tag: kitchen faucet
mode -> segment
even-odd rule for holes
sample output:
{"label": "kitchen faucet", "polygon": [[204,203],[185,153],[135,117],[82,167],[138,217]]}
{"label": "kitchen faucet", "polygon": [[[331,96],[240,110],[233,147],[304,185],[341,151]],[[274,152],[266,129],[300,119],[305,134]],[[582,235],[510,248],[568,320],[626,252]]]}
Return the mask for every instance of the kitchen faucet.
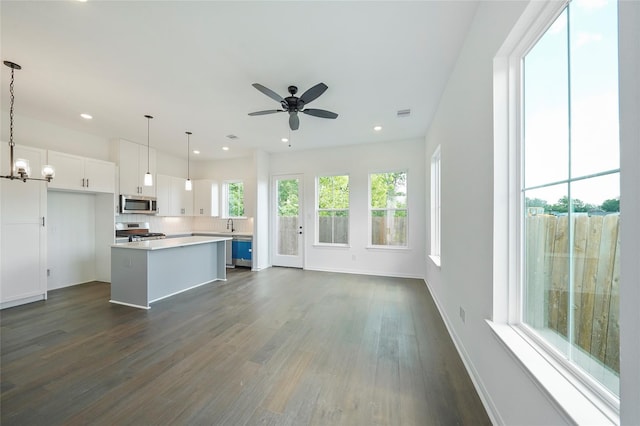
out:
{"label": "kitchen faucet", "polygon": [[231,224],[231,232],[233,232],[235,231],[233,223],[233,219],[232,218],[228,218],[227,222],[226,229],[229,230],[229,221]]}

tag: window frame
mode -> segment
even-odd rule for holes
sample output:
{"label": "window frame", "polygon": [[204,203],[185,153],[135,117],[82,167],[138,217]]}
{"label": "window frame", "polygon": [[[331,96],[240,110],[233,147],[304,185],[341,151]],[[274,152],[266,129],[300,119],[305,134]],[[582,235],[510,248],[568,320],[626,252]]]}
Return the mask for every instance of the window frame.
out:
{"label": "window frame", "polygon": [[[244,182],[242,179],[231,179],[227,180],[224,180],[222,186],[222,215],[221,219],[246,219],[246,205],[244,197],[244,189],[245,191]],[[243,188],[243,198],[242,203],[243,211],[243,215],[239,216],[230,216],[229,209],[229,185],[237,183],[242,184]]]}
{"label": "window frame", "polygon": [[[368,239],[366,248],[371,249],[394,250],[406,250],[410,248],[410,237],[409,226],[410,222],[409,195],[409,171],[406,169],[390,169],[392,170],[380,171],[373,171],[368,173],[368,184],[367,188],[368,196],[368,204],[367,208],[368,218]],[[372,194],[371,179],[372,175],[381,174],[387,174],[389,173],[404,173],[406,177],[406,206],[404,209],[390,208],[374,208],[371,206],[372,202]],[[405,225],[406,241],[404,245],[387,245],[373,244],[372,241],[373,237],[372,228],[372,213],[374,210],[379,211],[406,211],[406,223]]]}
{"label": "window frame", "polygon": [[[350,247],[351,237],[351,179],[349,173],[333,173],[331,174],[323,174],[315,176],[315,233],[314,244],[315,246],[330,247]],[[320,189],[320,179],[325,177],[348,177],[349,195],[348,199],[349,207],[346,209],[320,209],[319,205]],[[320,210],[325,211],[347,211],[348,222],[347,241],[346,243],[319,242],[320,230]]]}
{"label": "window frame", "polygon": [[430,213],[430,252],[429,256],[434,263],[439,267],[441,263],[441,168],[442,164],[441,145],[438,145],[431,157],[431,172]]}
{"label": "window frame", "polygon": [[516,357],[572,421],[582,418],[593,423],[596,419],[613,424],[619,422],[620,399],[602,385],[568,361],[562,353],[541,337],[523,321],[523,308],[524,258],[523,247],[524,217],[523,213],[524,195],[520,184],[524,181],[523,136],[523,59],[568,6],[570,0],[557,2],[550,0],[530,4],[494,59],[494,231],[493,255],[494,282],[492,319],[486,321],[495,334]]}

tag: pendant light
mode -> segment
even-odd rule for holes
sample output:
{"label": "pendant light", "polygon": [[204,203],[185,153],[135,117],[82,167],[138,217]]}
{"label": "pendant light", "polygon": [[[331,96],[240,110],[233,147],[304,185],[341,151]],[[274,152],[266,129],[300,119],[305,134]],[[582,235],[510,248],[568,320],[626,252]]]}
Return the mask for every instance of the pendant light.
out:
{"label": "pendant light", "polygon": [[147,118],[148,124],[148,148],[147,152],[148,156],[148,165],[146,174],[144,176],[144,186],[153,186],[153,178],[150,172],[150,166],[149,168],[150,159],[149,161],[150,154],[149,133],[149,127],[150,119],[153,119],[153,116],[147,115],[145,115],[145,118]]}
{"label": "pendant light", "polygon": [[14,149],[15,143],[13,139],[13,121],[14,97],[14,70],[21,70],[21,66],[15,63],[8,61],[3,61],[4,65],[11,68],[10,97],[10,139],[9,143],[10,155],[10,174],[0,176],[2,178],[10,179],[11,180],[18,179],[23,181],[32,180],[45,181],[50,182],[55,175],[55,170],[53,166],[49,165],[44,165],[41,171],[42,175],[42,178],[36,178],[30,177],[30,170],[29,161],[26,159],[14,159]]}
{"label": "pendant light", "polygon": [[190,154],[190,135],[193,133],[188,131],[184,133],[188,134],[187,135],[188,148],[187,151],[188,156],[187,160],[188,172],[187,180],[185,182],[185,190],[187,191],[191,191],[192,189],[192,182],[190,179],[190,164],[189,166],[190,160],[189,162]]}

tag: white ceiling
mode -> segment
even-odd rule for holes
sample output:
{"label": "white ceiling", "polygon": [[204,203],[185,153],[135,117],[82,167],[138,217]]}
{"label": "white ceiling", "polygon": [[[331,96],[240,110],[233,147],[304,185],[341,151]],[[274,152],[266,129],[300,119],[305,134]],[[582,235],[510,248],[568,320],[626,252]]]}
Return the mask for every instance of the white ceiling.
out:
{"label": "white ceiling", "polygon": [[[105,138],[121,137],[142,143],[147,143],[147,121],[143,115],[152,114],[150,140],[153,147],[186,158],[186,130],[192,131],[191,147],[202,152],[200,159],[246,156],[256,148],[268,152],[420,138],[425,134],[476,9],[477,1],[373,1],[285,1],[229,2],[207,1],[1,1],[1,60],[10,60],[24,67],[15,74],[15,113]],[[299,94],[321,81],[330,88],[308,107],[330,110],[340,114],[336,121],[300,114],[300,130],[291,133],[292,149],[279,140],[290,135],[286,113],[249,117],[248,112],[278,108],[279,104],[250,86],[257,82],[286,97],[289,84],[299,86]],[[10,69],[2,65],[2,113],[7,115]],[[410,117],[398,118],[396,114],[399,109],[411,109]],[[94,116],[92,121],[83,120],[78,114],[85,112]],[[373,125],[383,125],[382,132],[373,132]],[[226,138],[230,133],[239,136],[235,141]]]}

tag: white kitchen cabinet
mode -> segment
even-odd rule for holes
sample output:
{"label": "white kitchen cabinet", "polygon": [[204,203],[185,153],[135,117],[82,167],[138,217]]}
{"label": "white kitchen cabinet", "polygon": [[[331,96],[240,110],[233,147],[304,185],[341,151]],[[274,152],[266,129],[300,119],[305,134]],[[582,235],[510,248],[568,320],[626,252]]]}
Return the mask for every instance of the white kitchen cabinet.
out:
{"label": "white kitchen cabinet", "polygon": [[212,180],[204,179],[202,180],[194,180],[193,190],[194,204],[194,216],[204,216],[215,217],[219,216],[219,206],[218,183]]}
{"label": "white kitchen cabinet", "polygon": [[158,213],[159,216],[193,216],[193,191],[185,191],[185,179],[183,178],[157,174],[157,199],[159,212]]}
{"label": "white kitchen cabinet", "polygon": [[[46,228],[47,188],[44,182],[0,179],[0,307],[3,308],[45,299],[47,294],[46,267]],[[28,159],[32,171],[38,172],[45,163],[46,151],[22,146],[15,146],[15,157]],[[9,167],[8,150],[6,144],[0,145],[0,169],[2,176],[10,173]]]}
{"label": "white kitchen cabinet", "polygon": [[55,167],[56,173],[55,178],[47,185],[51,189],[75,190],[79,191],[113,193],[115,190],[115,165],[114,163],[53,151],[48,151],[48,163]]}
{"label": "white kitchen cabinet", "polygon": [[[114,141],[116,153],[116,160],[119,166],[119,185],[121,194],[132,195],[157,196],[156,187],[156,151],[153,147],[147,150],[147,146],[121,139]],[[148,170],[153,177],[154,181],[153,186],[144,186],[144,176]]]}

